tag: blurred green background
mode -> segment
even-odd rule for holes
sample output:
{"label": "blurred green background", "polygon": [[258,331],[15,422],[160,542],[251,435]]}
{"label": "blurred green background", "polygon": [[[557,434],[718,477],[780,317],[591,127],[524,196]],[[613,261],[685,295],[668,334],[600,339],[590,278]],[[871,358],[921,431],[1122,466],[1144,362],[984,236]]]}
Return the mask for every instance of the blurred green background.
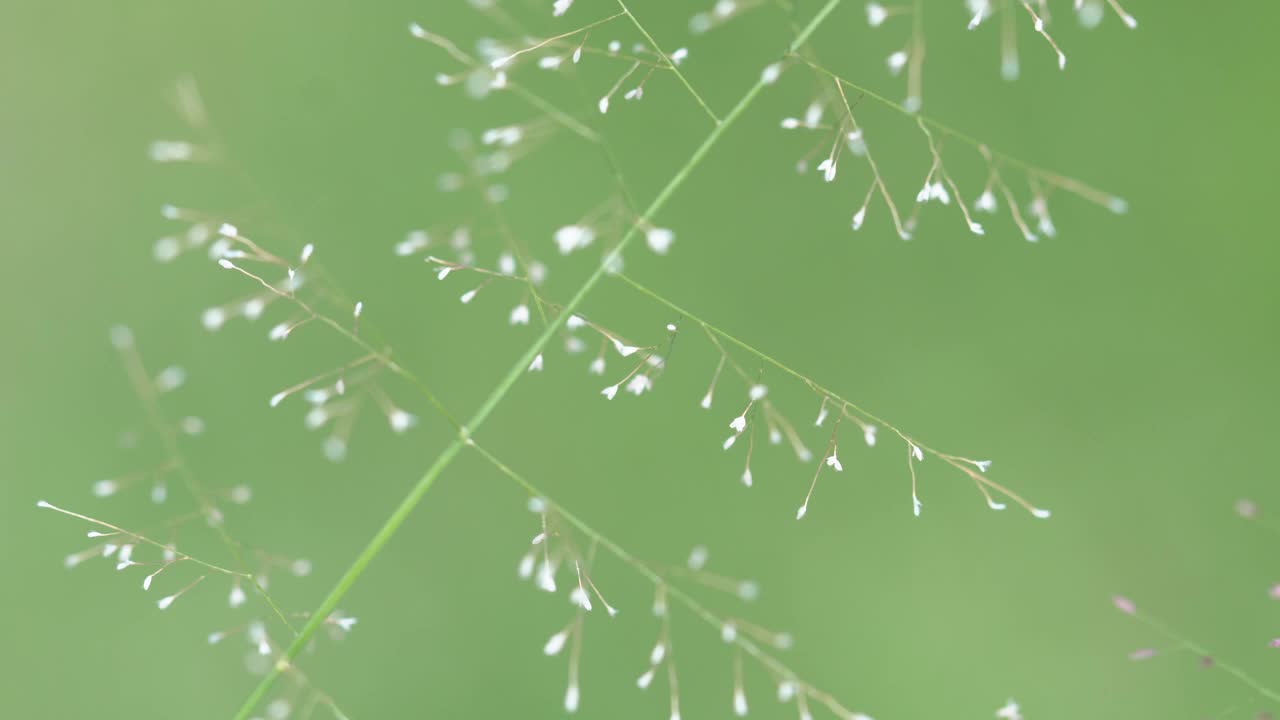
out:
{"label": "blurred green background", "polygon": [[[477,437],[558,500],[647,561],[679,563],[698,542],[711,548],[711,570],[760,580],[764,592],[753,606],[705,593],[709,605],[795,634],[787,660],[804,678],[877,718],[988,717],[1012,694],[1030,719],[1243,716],[1272,708],[1230,678],[1177,654],[1136,665],[1125,658],[1137,646],[1171,646],[1109,606],[1118,591],[1272,684],[1280,675],[1274,599],[1276,539],[1232,514],[1237,497],[1280,504],[1273,471],[1280,293],[1270,193],[1275,178],[1273,8],[1132,1],[1136,32],[1109,17],[1096,32],[1081,31],[1061,1],[1055,31],[1071,60],[1064,74],[1021,18],[1022,80],[1000,81],[996,27],[967,34],[962,3],[928,1],[925,113],[1017,156],[1126,196],[1133,210],[1124,217],[1056,195],[1058,239],[1026,244],[1002,215],[981,239],[964,232],[954,209],[927,208],[916,241],[899,242],[877,203],[859,235],[847,226],[867,184],[864,168],[847,161],[833,186],[791,171],[810,139],[776,129],[811,98],[816,80],[795,67],[736,125],[656,221],[678,232],[670,257],[630,251],[628,273],[942,450],[995,459],[993,476],[1055,512],[1050,521],[988,511],[964,478],[930,461],[920,466],[924,516],[911,517],[907,475],[896,443],[869,450],[845,437],[843,476],[825,476],[804,523],[792,518],[812,472],[783,452],[756,452],[754,489],[739,486],[742,454],[718,448],[743,391],[728,384],[712,414],[696,409],[717,357],[697,332],[686,332],[652,396],[602,401],[582,358],[549,351],[544,374],[524,377]],[[464,45],[504,31],[462,2],[121,2],[6,3],[0,28],[0,231],[6,250],[0,312],[6,332],[0,424],[0,716],[32,718],[227,718],[252,686],[240,641],[209,648],[204,635],[249,617],[225,608],[226,583],[214,578],[163,613],[128,574],[97,561],[67,572],[61,558],[83,547],[83,524],[34,509],[37,498],[138,527],[160,517],[140,491],[96,500],[91,482],[145,465],[155,444],[122,451],[118,438],[144,421],[106,336],[113,323],[131,324],[151,366],[184,365],[191,379],[164,402],[169,413],[204,417],[208,433],[183,445],[210,486],[253,485],[254,503],[227,511],[232,535],[316,563],[312,577],[272,585],[288,609],[311,609],[448,439],[448,427],[405,387],[387,387],[424,422],[403,438],[371,418],[357,427],[347,462],[328,464],[295,403],[268,410],[270,393],[352,356],[317,328],[277,346],[264,339],[273,317],[208,334],[198,313],[249,289],[196,254],[163,268],[151,260],[151,243],[177,227],[158,217],[163,202],[224,213],[251,236],[288,255],[310,240],[331,275],[368,305],[368,319],[459,415],[469,414],[535,335],[505,325],[519,291],[494,285],[465,308],[456,301],[469,280],[437,283],[424,266],[390,252],[410,228],[452,226],[479,212],[473,195],[436,193],[435,176],[459,167],[446,135],[537,117],[512,96],[474,102],[432,80],[457,65],[405,31],[416,20]],[[341,644],[324,639],[301,666],[354,717],[560,717],[566,661],[542,657],[541,644],[572,615],[567,603],[518,583],[513,568],[536,527],[519,490],[477,457],[463,454],[342,604],[360,623]],[[624,66],[592,59],[573,77],[522,70],[516,77],[599,128],[614,148],[632,191],[647,203],[710,128],[674,77],[655,76],[643,99],[599,116],[591,107]],[[608,198],[609,176],[594,150],[562,132],[510,172],[507,211],[520,237],[551,266],[548,293],[566,299],[599,255],[556,256],[550,236]],[[583,717],[665,717],[664,690],[633,688],[657,630],[645,586],[625,566],[601,556],[594,577],[623,614],[589,617],[584,645]],[[667,48],[689,45],[688,78],[723,113],[788,40],[784,15],[768,7],[693,39],[685,23],[702,4],[636,0],[632,8]],[[904,91],[882,62],[905,38],[905,20],[868,30],[861,3],[848,1],[817,35],[813,47],[842,74],[898,98]],[[732,657],[711,630],[681,613],[674,619],[685,718],[728,717]],[[149,142],[190,136],[168,101],[177,77],[195,77],[233,166],[151,164]],[[893,190],[908,205],[929,160],[913,124],[865,100],[859,111]],[[616,282],[604,282],[584,306],[594,319],[643,341],[677,318]],[[609,0],[578,0],[567,18],[552,22],[549,0],[506,6],[539,34],[560,31],[613,11]],[[767,371],[772,397],[819,449],[826,435],[809,427],[817,405],[799,384]],[[747,667],[754,717],[789,717],[758,668]],[[948,164],[972,194],[983,180],[978,159],[954,144]],[[499,237],[475,233],[483,263],[497,257]],[[592,34],[595,41],[635,38],[622,24]],[[190,506],[176,486],[169,511]]]}

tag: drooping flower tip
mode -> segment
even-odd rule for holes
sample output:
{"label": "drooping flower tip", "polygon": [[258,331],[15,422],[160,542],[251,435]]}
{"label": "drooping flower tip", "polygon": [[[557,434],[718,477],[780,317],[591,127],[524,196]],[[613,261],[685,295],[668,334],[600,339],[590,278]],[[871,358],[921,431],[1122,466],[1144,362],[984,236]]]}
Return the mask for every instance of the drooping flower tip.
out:
{"label": "drooping flower tip", "polygon": [[1014,699],[1010,698],[1005,705],[998,709],[994,716],[1000,720],[1024,720],[1021,714],[1019,705]]}
{"label": "drooping flower tip", "polygon": [[97,481],[93,485],[93,494],[98,497],[108,497],[116,493],[119,489],[119,483],[114,480],[106,479]]}
{"label": "drooping flower tip", "polygon": [[824,181],[829,183],[835,180],[837,172],[837,164],[833,158],[828,157],[818,165],[817,170],[823,174]]}
{"label": "drooping flower tip", "polygon": [[554,656],[561,652],[566,643],[568,632],[563,630],[551,636],[546,642],[543,649],[544,654],[548,656]]}
{"label": "drooping flower tip", "polygon": [[887,57],[886,63],[891,73],[896,74],[900,72],[905,66],[908,60],[908,56],[907,52],[903,50],[899,50],[894,52]]}
{"label": "drooping flower tip", "polygon": [[1112,597],[1113,606],[1120,611],[1128,615],[1135,615],[1137,610],[1135,605],[1131,600],[1124,596],[1117,595]]}
{"label": "drooping flower tip", "polygon": [[528,325],[530,320],[530,311],[527,304],[521,303],[512,309],[510,313],[509,319],[510,325]]}
{"label": "drooping flower tip", "polygon": [[555,580],[555,569],[545,561],[539,565],[537,573],[537,586],[542,590],[549,593],[554,593],[557,588]]}
{"label": "drooping flower tip", "polygon": [[653,227],[646,230],[646,243],[651,250],[657,254],[662,255],[666,255],[674,241],[674,233],[671,229]]}
{"label": "drooping flower tip", "polygon": [[889,14],[887,9],[880,2],[871,2],[866,5],[866,14],[868,25],[873,28],[878,27],[884,23]]}
{"label": "drooping flower tip", "polygon": [[779,683],[777,690],[777,695],[779,702],[787,702],[796,696],[796,686],[794,682],[790,680],[785,680]]}
{"label": "drooping flower tip", "polygon": [[690,570],[699,571],[705,567],[709,557],[709,552],[705,545],[697,545],[691,549],[690,554],[687,560],[687,565]]}
{"label": "drooping flower tip", "polygon": [[659,641],[650,652],[650,661],[651,665],[657,665],[662,662],[666,654],[666,643],[663,641]]}
{"label": "drooping flower tip", "polygon": [[388,420],[392,430],[399,435],[406,432],[414,426],[417,422],[417,417],[407,411],[400,409],[393,409],[388,416]]}

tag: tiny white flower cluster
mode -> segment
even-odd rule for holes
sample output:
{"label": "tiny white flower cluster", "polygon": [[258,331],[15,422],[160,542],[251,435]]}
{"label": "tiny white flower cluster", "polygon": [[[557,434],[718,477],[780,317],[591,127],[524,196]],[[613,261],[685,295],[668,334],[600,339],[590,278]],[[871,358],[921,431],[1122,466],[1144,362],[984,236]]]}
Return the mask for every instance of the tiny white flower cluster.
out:
{"label": "tiny white flower cluster", "polygon": [[[438,73],[435,81],[442,86],[463,85],[471,97],[479,99],[496,90],[502,90],[511,87],[508,76],[522,61],[545,49],[551,50],[550,54],[541,54],[534,62],[539,69],[553,71],[561,69],[567,61],[573,65],[580,64],[584,54],[593,54],[630,63],[606,94],[599,99],[597,106],[601,113],[608,113],[612,100],[628,79],[644,70],[640,82],[623,93],[624,100],[638,100],[643,97],[645,84],[657,71],[678,72],[678,68],[688,57],[689,49],[681,47],[669,53],[642,43],[636,43],[625,53],[621,41],[611,40],[603,47],[587,45],[592,31],[630,13],[618,13],[575,29],[536,41],[529,39],[527,45],[516,48],[490,40],[480,44],[478,60],[472,58],[447,39],[433,33],[416,23],[410,25],[410,34],[443,50],[467,67],[456,74]],[[573,4],[573,0],[554,0],[552,7],[553,16],[560,17],[566,14]]]}
{"label": "tiny white flower cluster", "polygon": [[[826,182],[834,182],[842,149],[864,159],[872,177],[861,204],[852,215],[851,228],[856,231],[864,226],[871,201],[878,195],[884,200],[895,228],[902,239],[911,239],[917,225],[921,206],[934,202],[944,206],[956,205],[968,230],[975,235],[984,235],[987,229],[974,217],[973,212],[996,213],[999,208],[996,191],[1003,194],[1013,223],[1028,241],[1037,241],[1040,236],[1053,237],[1057,231],[1049,212],[1047,198],[1051,191],[1060,190],[1079,196],[1117,213],[1124,213],[1128,206],[1122,199],[1103,193],[1076,181],[996,155],[985,145],[954,134],[951,130],[919,116],[914,118],[926,140],[933,161],[915,197],[916,203],[910,214],[902,214],[892,196],[868,145],[866,135],[857,122],[845,92],[845,81],[837,78],[834,82],[842,117],[833,125],[823,121],[826,100],[820,98],[810,103],[802,117],[785,117],[781,124],[784,129],[818,131],[825,136],[834,131],[834,140],[819,140],[818,148],[829,141],[830,151],[817,167]],[[987,167],[987,182],[971,207],[961,200],[961,190],[944,165],[940,143],[935,137],[939,132],[974,147]],[[1023,167],[1032,196],[1028,221],[1003,176],[1002,167],[1010,164]],[[796,165],[801,174],[808,170],[808,159],[820,151],[814,147]]]}
{"label": "tiny white flower cluster", "polygon": [[[1108,4],[1128,29],[1136,29],[1137,20],[1121,6],[1118,0],[1074,0],[1073,9],[1081,25],[1089,30],[1096,27],[1103,21]],[[1059,69],[1065,69],[1066,56],[1054,39],[1050,36],[1047,29],[1048,21],[1047,8],[1040,2],[1040,13],[1026,0],[1019,0],[1016,4],[1021,5],[1028,15],[1035,32],[1041,35],[1055,53]],[[1000,11],[1013,13],[1018,11],[1013,2],[997,8],[991,0],[965,0],[970,18],[967,27],[973,31]],[[1002,53],[1001,74],[1007,80],[1016,80],[1020,71],[1016,42],[1011,31],[1002,32]],[[1014,21],[1009,18],[1010,28]]]}

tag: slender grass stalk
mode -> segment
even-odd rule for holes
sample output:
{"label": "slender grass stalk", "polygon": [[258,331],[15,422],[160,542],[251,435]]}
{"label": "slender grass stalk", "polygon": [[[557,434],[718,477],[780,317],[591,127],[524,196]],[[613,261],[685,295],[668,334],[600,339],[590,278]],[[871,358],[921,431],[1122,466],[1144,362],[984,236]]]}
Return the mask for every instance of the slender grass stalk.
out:
{"label": "slender grass stalk", "polygon": [[1164,636],[1178,643],[1185,649],[1203,658],[1210,658],[1213,662],[1213,666],[1227,673],[1262,697],[1280,705],[1280,693],[1267,686],[1234,664],[1223,660],[1195,641],[1178,633],[1156,617],[1136,609],[1127,613]]}
{"label": "slender grass stalk", "polygon": [[[467,423],[459,429],[458,436],[446,447],[395,509],[317,608],[286,650],[246,699],[233,717],[237,720],[246,720],[283,672],[293,661],[411,513],[440,475],[467,444],[472,444],[471,434],[480,427],[567,319],[605,275],[606,270],[640,232],[642,227],[660,210],[727,131],[752,103],[767,84],[762,79],[757,81],[709,135],[654,199],[638,221],[634,223],[597,269],[592,273],[560,313],[547,326],[542,333],[502,379]],[[787,53],[792,54],[799,50],[842,0],[828,0],[790,44]]]}

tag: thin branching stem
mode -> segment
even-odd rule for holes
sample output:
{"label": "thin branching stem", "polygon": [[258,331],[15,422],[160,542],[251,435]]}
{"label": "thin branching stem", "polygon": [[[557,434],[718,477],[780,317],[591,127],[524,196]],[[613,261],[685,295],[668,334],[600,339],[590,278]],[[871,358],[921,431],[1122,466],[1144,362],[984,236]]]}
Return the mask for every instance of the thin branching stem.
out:
{"label": "thin branching stem", "polygon": [[816,71],[829,77],[841,85],[873,99],[890,108],[931,127],[935,130],[971,146],[981,152],[985,151],[1003,163],[1019,168],[1032,177],[1036,177],[1092,202],[1114,211],[1125,207],[1124,201],[1116,196],[1073,179],[1031,164],[1014,156],[990,148],[980,140],[929,117],[915,113],[900,104],[843,77],[817,62],[798,53],[791,53],[794,57]]}
{"label": "thin branching stem", "polygon": [[617,0],[617,4],[645,39],[689,92],[701,108],[715,124],[719,125],[723,122],[697,90],[693,86],[667,54],[634,15],[623,0]]}
{"label": "thin branching stem", "polygon": [[[661,209],[700,164],[725,133],[755,100],[767,84],[761,79],[754,84],[721,122],[714,127],[703,142],[654,199],[638,221],[634,223],[605,260],[587,279],[560,313],[546,327],[536,340],[506,374],[474,414],[405,496],[320,604],[282,655],[246,699],[234,716],[235,720],[246,720],[283,672],[288,668],[374,559],[380,553],[438,478],[457,456],[465,445],[472,444],[471,435],[481,426],[568,318],[606,274],[607,270],[656,213]],[[842,0],[828,0],[787,49],[790,54],[799,50]]]}
{"label": "thin branching stem", "polygon": [[1128,613],[1162,635],[1180,644],[1181,647],[1203,658],[1213,659],[1213,666],[1227,673],[1262,697],[1280,705],[1280,693],[1267,686],[1237,666],[1222,659],[1197,642],[1178,633],[1159,619],[1142,611],[1135,610]]}
{"label": "thin branching stem", "polygon": [[924,451],[939,457],[945,461],[958,467],[963,467],[954,457],[931,448],[919,442],[882,418],[866,410],[856,403],[819,384],[808,376],[769,355],[677,304],[625,274],[619,273],[614,276],[647,297],[701,326],[711,336],[721,338],[762,361],[771,365],[802,382],[817,394],[858,413],[868,420],[878,423]]}
{"label": "thin branching stem", "polygon": [[[126,373],[155,433],[160,437],[170,464],[176,469],[188,491],[199,506],[201,512],[228,550],[239,570],[231,573],[245,578],[291,634],[296,635],[297,631],[293,625],[254,575],[243,570],[243,559],[239,543],[228,534],[217,510],[209,499],[207,490],[199,482],[182,452],[172,425],[168,421],[161,408],[155,385],[148,375],[140,354],[131,340],[119,347]],[[136,535],[154,546],[159,544]],[[214,568],[206,563],[195,561],[199,564]],[[60,512],[75,515],[59,508]]]}

